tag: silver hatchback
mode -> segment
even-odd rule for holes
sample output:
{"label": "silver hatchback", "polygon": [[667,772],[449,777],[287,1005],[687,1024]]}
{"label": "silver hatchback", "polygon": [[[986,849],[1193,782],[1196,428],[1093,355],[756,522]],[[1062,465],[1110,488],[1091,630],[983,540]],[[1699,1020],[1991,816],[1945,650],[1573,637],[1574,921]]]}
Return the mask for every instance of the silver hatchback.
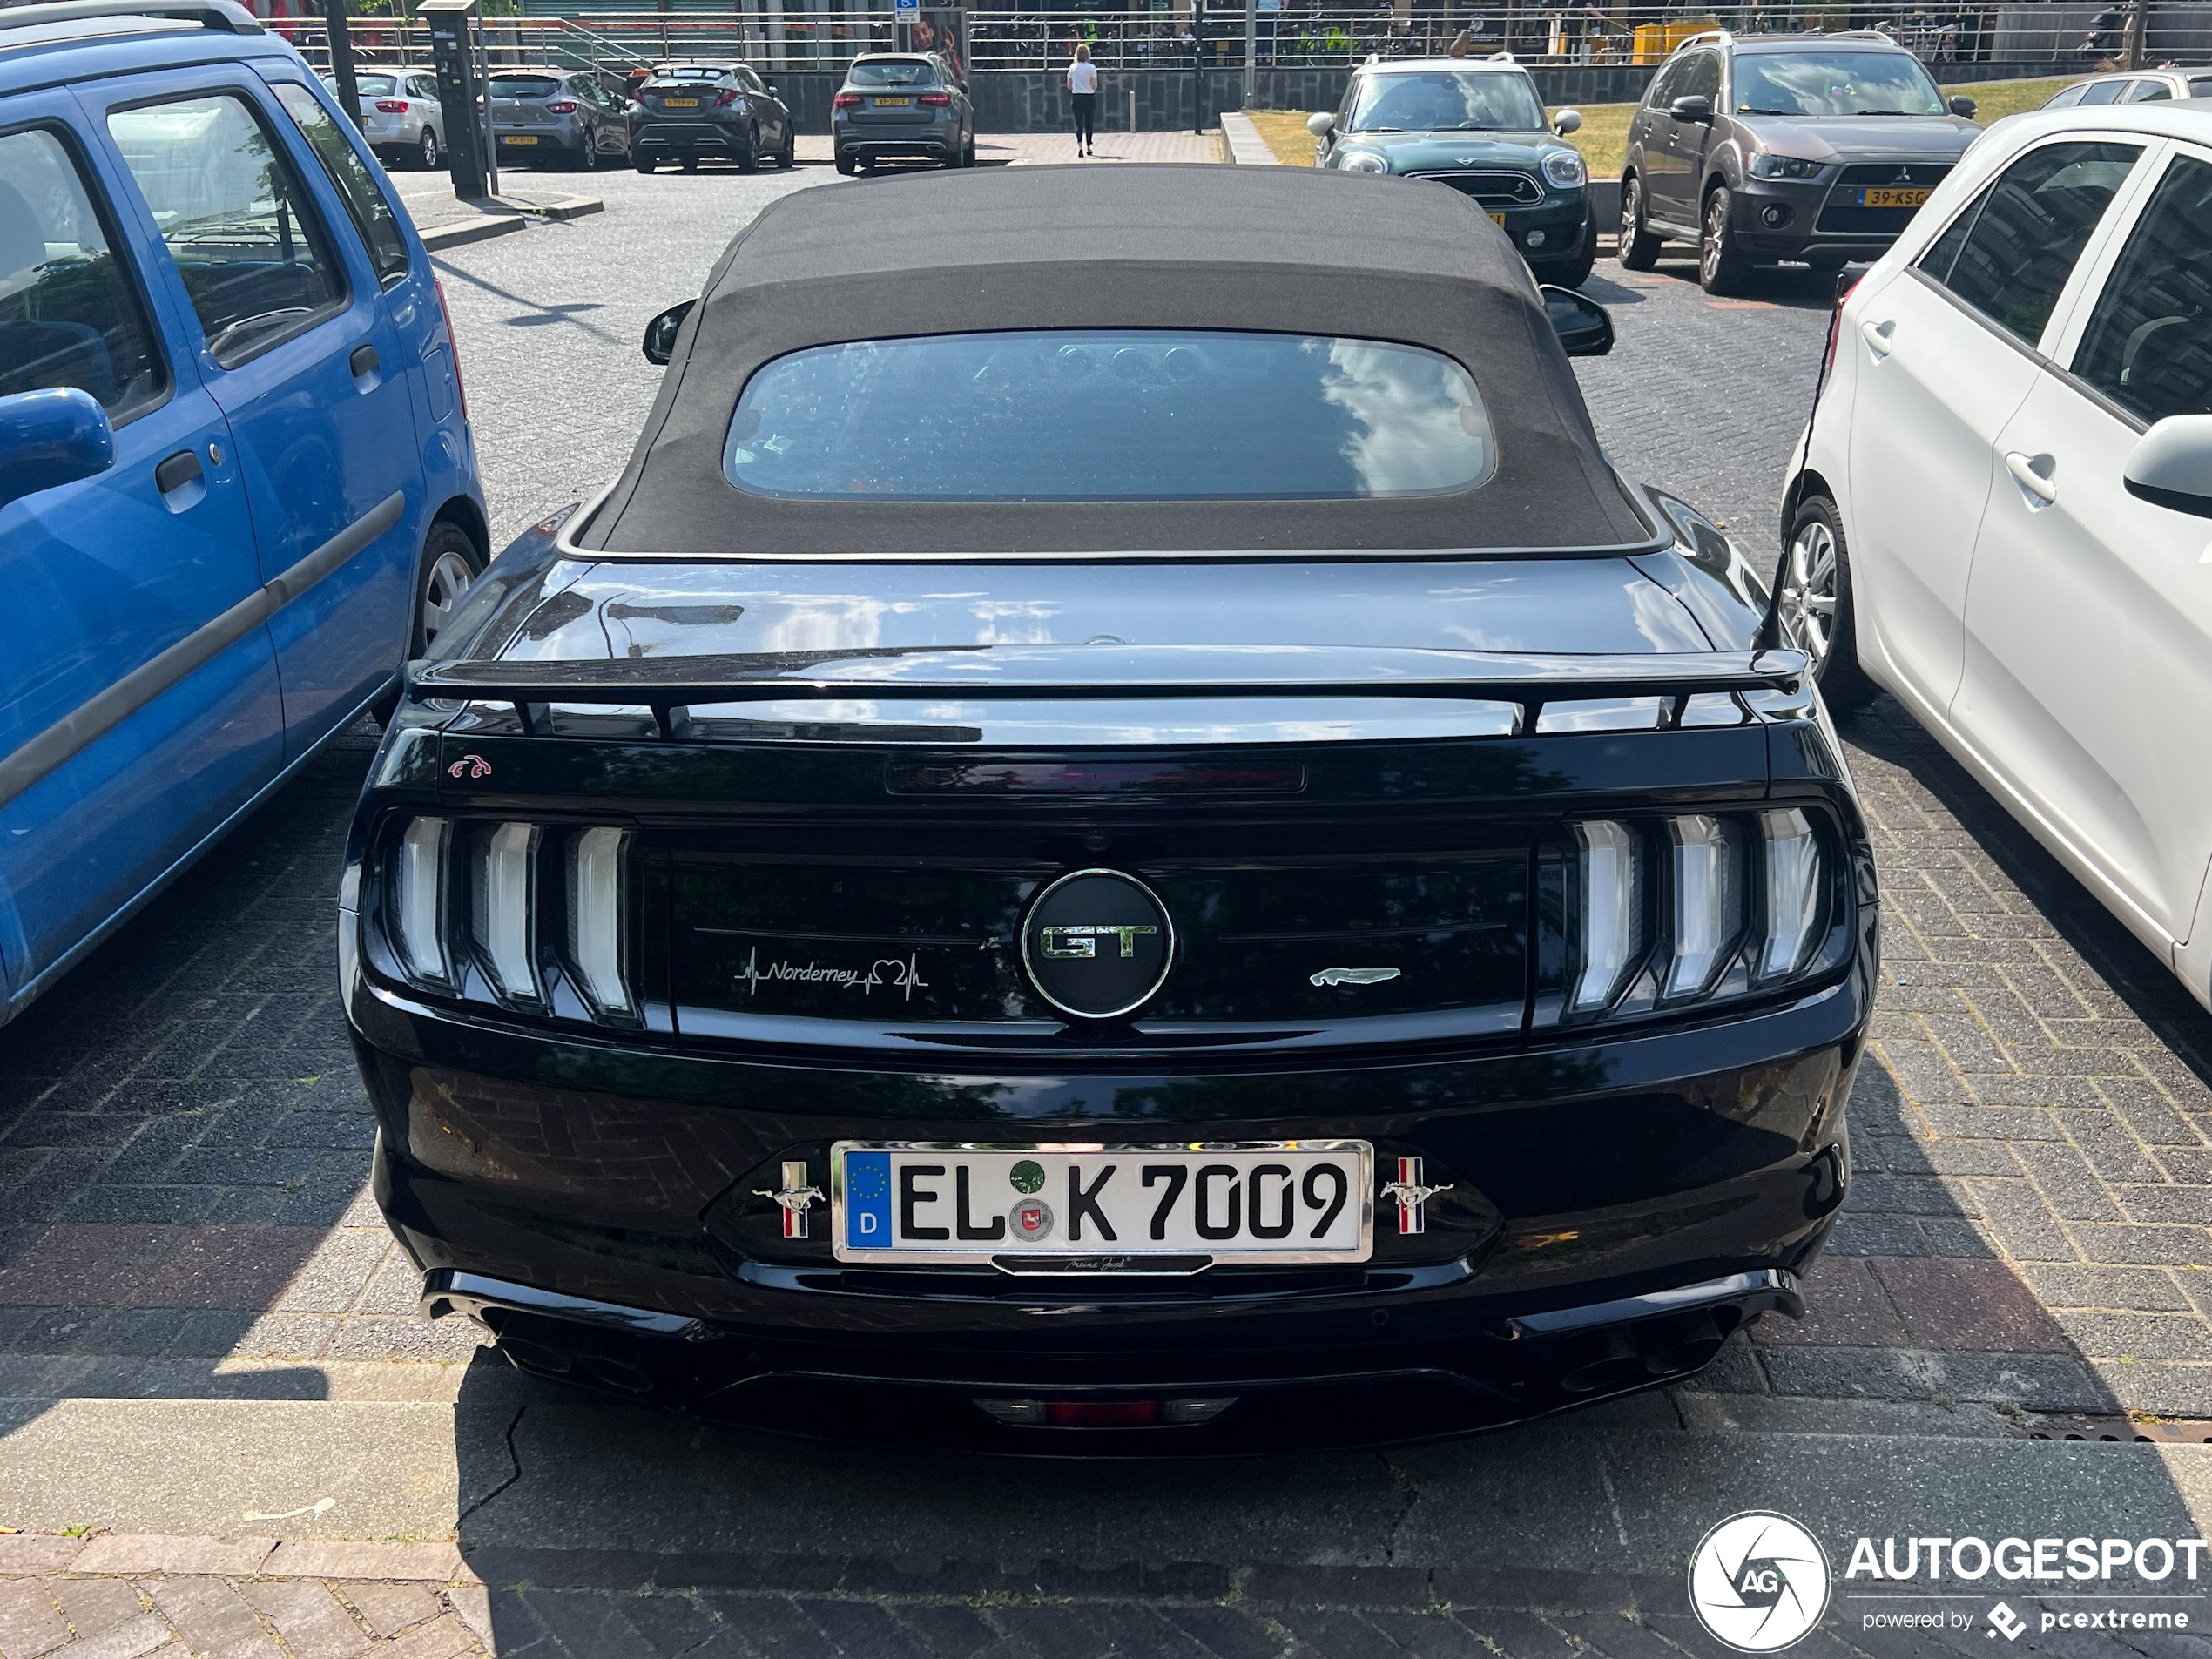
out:
{"label": "silver hatchback", "polygon": [[[361,132],[387,166],[406,165],[435,169],[444,158],[446,128],[435,75],[427,71],[362,70],[356,73]],[[335,94],[336,82],[326,75],[325,81]]]}
{"label": "silver hatchback", "polygon": [[629,101],[610,91],[592,72],[557,69],[512,68],[493,70],[487,84],[500,165],[508,167],[525,161],[537,166],[564,166],[590,171],[606,162],[621,165],[630,158]]}
{"label": "silver hatchback", "polygon": [[857,57],[833,102],[832,120],[835,164],[841,174],[869,170],[880,158],[907,158],[934,160],[951,168],[974,165],[975,136],[972,105],[966,90],[948,60],[937,53],[879,53]]}

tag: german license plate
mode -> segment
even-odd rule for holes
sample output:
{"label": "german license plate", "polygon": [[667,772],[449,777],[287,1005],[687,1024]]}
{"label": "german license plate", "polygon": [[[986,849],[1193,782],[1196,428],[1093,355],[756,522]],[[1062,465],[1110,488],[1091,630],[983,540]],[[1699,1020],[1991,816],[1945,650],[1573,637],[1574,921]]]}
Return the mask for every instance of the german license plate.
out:
{"label": "german license plate", "polygon": [[698,108],[700,101],[696,98],[671,98],[664,100],[664,108]]}
{"label": "german license plate", "polygon": [[512,145],[536,145],[538,142],[538,138],[533,135],[502,135],[501,143]]}
{"label": "german license plate", "polygon": [[874,106],[879,108],[911,107],[913,102],[911,98],[901,97],[897,98],[879,98],[874,100]]}
{"label": "german license plate", "polygon": [[1316,1140],[1177,1144],[838,1143],[832,1149],[832,1227],[834,1257],[844,1263],[996,1263],[1016,1271],[1193,1271],[1212,1260],[1292,1264],[1367,1261],[1372,1241],[1372,1147],[1364,1141]]}
{"label": "german license plate", "polygon": [[1506,217],[1502,212],[1490,212],[1488,215],[1494,222],[1502,227],[1506,223]]}
{"label": "german license plate", "polygon": [[1931,188],[1868,187],[1861,192],[1861,206],[1871,208],[1916,208],[1924,204],[1932,192]]}

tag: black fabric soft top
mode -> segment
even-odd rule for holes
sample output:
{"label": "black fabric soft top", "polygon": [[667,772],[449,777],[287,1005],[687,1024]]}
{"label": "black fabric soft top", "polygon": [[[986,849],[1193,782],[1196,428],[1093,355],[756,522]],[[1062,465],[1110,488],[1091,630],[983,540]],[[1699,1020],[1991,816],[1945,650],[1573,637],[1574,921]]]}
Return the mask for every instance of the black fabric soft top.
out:
{"label": "black fabric soft top", "polygon": [[[1602,456],[1582,398],[1527,269],[1507,239],[1467,198],[1440,184],[1304,169],[1179,165],[1062,166],[952,172],[794,192],[765,209],[725,251],[685,327],[628,469],[572,544],[613,554],[769,557],[1610,549],[1649,543],[1654,536]],[[770,499],[741,492],[724,476],[723,444],[740,390],[761,364],[802,347],[865,339],[1073,326],[1243,329],[1403,341],[1446,353],[1474,374],[1495,433],[1499,468],[1487,483],[1449,495],[1388,499],[1065,503]]]}

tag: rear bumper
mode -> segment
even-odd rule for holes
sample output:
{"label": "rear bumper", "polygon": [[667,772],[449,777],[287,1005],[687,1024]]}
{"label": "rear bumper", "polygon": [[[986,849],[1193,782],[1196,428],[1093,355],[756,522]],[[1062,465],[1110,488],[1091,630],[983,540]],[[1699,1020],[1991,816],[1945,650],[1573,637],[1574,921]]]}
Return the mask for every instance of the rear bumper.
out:
{"label": "rear bumper", "polygon": [[653,121],[631,127],[631,147],[633,155],[714,154],[743,155],[750,145],[750,131],[698,122]]}
{"label": "rear bumper", "polygon": [[[1871,953],[1844,982],[1761,1015],[1580,1048],[1520,1046],[1452,1057],[1370,1056],[1362,1064],[1216,1076],[946,1076],[719,1056],[639,1054],[495,1028],[421,1009],[347,969],[347,1006],[380,1128],[374,1188],[393,1229],[428,1279],[425,1309],[477,1316],[522,1368],[719,1418],[821,1434],[1049,1451],[1231,1451],[1373,1443],[1478,1431],[1684,1378],[1711,1359],[1731,1330],[1762,1312],[1799,1312],[1794,1281],[1824,1244],[1850,1178],[1843,1111],[1871,1000]],[[1379,1218],[1375,1259],[1351,1269],[1141,1281],[1103,1275],[1047,1282],[981,1270],[917,1274],[840,1266],[823,1239],[784,1244],[767,1198],[778,1158],[824,1159],[833,1139],[1052,1140],[1119,1138],[1136,1121],[1146,1141],[1352,1136],[1429,1159],[1429,1180],[1453,1183],[1420,1238]],[[1187,1428],[1065,1431],[995,1422],[976,1400],[1197,1399],[1237,1399],[1217,1420]]]}
{"label": "rear bumper", "polygon": [[833,135],[836,153],[841,157],[950,156],[960,140],[957,123],[947,120],[926,125],[867,126],[849,123],[835,124]]}

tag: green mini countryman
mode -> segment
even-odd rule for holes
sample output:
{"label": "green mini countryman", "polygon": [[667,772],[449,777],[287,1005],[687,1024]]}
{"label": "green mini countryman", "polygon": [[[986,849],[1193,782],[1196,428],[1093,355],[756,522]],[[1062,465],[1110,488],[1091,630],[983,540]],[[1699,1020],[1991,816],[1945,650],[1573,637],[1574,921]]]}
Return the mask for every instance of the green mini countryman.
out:
{"label": "green mini countryman", "polygon": [[1577,287],[1589,276],[1595,256],[1595,233],[1588,210],[1586,170],[1580,153],[1563,138],[1581,125],[1579,111],[1561,109],[1548,126],[1532,78],[1509,55],[1484,59],[1437,58],[1368,62],[1353,72],[1339,110],[1315,114],[1307,124],[1318,139],[1316,165],[1349,172],[1393,174],[1437,181],[1474,198],[1522,253],[1539,283]]}

